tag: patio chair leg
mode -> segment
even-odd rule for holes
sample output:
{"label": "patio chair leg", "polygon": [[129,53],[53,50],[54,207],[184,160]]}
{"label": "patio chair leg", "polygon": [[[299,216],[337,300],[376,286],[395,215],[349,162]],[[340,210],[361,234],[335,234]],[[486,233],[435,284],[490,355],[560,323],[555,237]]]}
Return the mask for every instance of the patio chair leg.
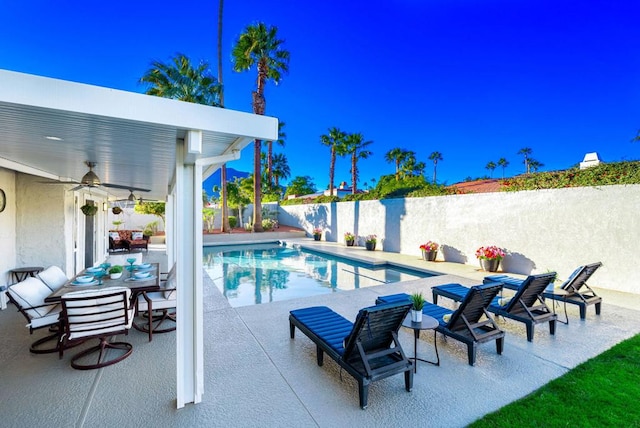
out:
{"label": "patio chair leg", "polygon": [[601,303],[595,303],[595,307],[596,315],[600,315],[601,311]]}
{"label": "patio chair leg", "polygon": [[580,304],[579,307],[580,313],[580,317],[582,320],[586,319],[586,312],[587,306],[583,304]]}
{"label": "patio chair leg", "polygon": [[323,360],[324,352],[320,346],[318,344],[317,347],[317,362],[318,366],[322,366],[323,364]]}
{"label": "patio chair leg", "polygon": [[555,335],[556,325],[556,320],[551,320],[550,322],[549,320],[550,333],[551,335]]}
{"label": "patio chair leg", "polygon": [[531,322],[530,322],[526,324],[527,340],[527,341],[531,342],[533,341],[534,333],[534,324]]}
{"label": "patio chair leg", "polygon": [[290,338],[293,339],[295,338],[295,327],[293,323],[291,321],[290,324]]}
{"label": "patio chair leg", "polygon": [[497,354],[501,355],[503,351],[504,345],[504,338],[500,338],[496,339],[496,346]]}
{"label": "patio chair leg", "polygon": [[358,381],[359,387],[359,396],[360,406],[363,410],[367,408],[368,404],[368,383],[365,379],[361,379]]}
{"label": "patio chair leg", "polygon": [[413,383],[413,370],[409,370],[405,371],[405,388],[407,392],[411,392],[412,391]]}
{"label": "patio chair leg", "polygon": [[468,357],[469,365],[473,366],[475,364],[476,352],[476,347],[475,342],[467,344],[468,350]]}

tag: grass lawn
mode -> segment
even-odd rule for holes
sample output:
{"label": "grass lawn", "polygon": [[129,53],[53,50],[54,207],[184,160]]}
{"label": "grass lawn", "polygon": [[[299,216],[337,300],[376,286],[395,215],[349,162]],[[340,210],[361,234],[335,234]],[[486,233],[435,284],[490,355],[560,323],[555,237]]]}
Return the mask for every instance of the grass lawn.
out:
{"label": "grass lawn", "polygon": [[600,355],[578,366],[563,376],[554,380],[533,393],[490,414],[470,425],[475,428],[484,427],[640,427],[640,334],[617,345]]}

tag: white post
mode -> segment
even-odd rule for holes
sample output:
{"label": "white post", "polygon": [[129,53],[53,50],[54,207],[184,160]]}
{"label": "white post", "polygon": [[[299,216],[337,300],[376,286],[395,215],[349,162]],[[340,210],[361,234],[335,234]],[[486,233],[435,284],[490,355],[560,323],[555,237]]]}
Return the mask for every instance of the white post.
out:
{"label": "white post", "polygon": [[194,165],[185,165],[186,151],[185,144],[177,143],[176,169],[175,216],[176,230],[176,278],[180,288],[177,298],[177,324],[176,339],[177,371],[177,407],[182,408],[187,403],[199,403],[202,399],[204,380],[203,345],[202,238],[201,197],[202,175],[201,168]]}

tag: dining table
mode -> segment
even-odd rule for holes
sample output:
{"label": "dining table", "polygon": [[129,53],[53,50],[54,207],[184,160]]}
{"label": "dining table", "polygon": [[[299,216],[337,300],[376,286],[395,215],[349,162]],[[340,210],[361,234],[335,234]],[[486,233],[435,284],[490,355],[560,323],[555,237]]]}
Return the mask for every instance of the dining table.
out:
{"label": "dining table", "polygon": [[[84,270],[65,283],[62,287],[44,299],[46,303],[60,303],[64,295],[70,292],[82,290],[98,290],[109,287],[128,287],[132,292],[132,302],[139,295],[145,292],[150,292],[160,290],[160,276],[159,263],[149,263],[151,264],[132,265],[130,269],[125,269],[121,277],[117,279],[112,279],[106,273],[100,278],[100,272],[97,267],[88,268]],[[94,276],[96,280],[83,284],[79,283],[76,279],[83,276]],[[134,272],[146,271],[150,273],[149,278],[145,278],[139,279],[134,276]]]}

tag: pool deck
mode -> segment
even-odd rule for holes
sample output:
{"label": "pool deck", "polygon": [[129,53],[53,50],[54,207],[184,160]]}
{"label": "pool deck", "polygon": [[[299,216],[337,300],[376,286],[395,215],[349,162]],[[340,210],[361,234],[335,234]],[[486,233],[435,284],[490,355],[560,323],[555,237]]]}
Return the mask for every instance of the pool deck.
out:
{"label": "pool deck", "polygon": [[[360,308],[373,305],[379,295],[422,290],[431,301],[430,286],[453,282],[470,285],[480,283],[485,274],[473,266],[442,262],[426,262],[416,257],[345,247],[341,245],[301,238],[290,242],[334,254],[388,261],[410,267],[423,267],[445,274],[422,279],[233,309],[211,281],[205,276],[205,392],[202,403],[175,410],[176,333],[158,334],[149,343],[145,334],[133,330],[125,339],[134,345],[134,352],[129,358],[113,366],[93,371],[79,371],[69,368],[69,358],[76,350],[69,351],[60,361],[56,355],[31,355],[27,345],[45,333],[28,334],[23,317],[11,306],[0,313],[0,331],[4,340],[0,353],[0,410],[4,426],[18,427],[47,426],[104,427],[108,426],[243,427],[335,427],[407,426],[461,427],[529,393],[581,363],[640,331],[640,296],[597,289],[604,299],[602,314],[598,317],[590,307],[585,322],[579,319],[577,306],[569,305],[569,325],[558,324],[555,336],[550,336],[546,326],[537,326],[533,343],[527,342],[523,324],[499,319],[498,323],[507,333],[503,355],[496,355],[494,343],[480,345],[475,366],[467,365],[466,348],[456,341],[437,338],[441,362],[439,367],[419,363],[412,392],[405,392],[402,375],[375,382],[370,388],[368,410],[359,409],[356,382],[328,357],[322,367],[317,367],[315,345],[298,331],[294,340],[289,339],[288,312],[293,309],[324,304],[352,321]],[[419,356],[433,358],[433,334],[426,332],[418,343]],[[162,246],[152,246],[144,261],[167,263]],[[401,328],[400,339],[406,353],[413,355],[413,333]],[[442,305],[451,304],[443,298]]]}

